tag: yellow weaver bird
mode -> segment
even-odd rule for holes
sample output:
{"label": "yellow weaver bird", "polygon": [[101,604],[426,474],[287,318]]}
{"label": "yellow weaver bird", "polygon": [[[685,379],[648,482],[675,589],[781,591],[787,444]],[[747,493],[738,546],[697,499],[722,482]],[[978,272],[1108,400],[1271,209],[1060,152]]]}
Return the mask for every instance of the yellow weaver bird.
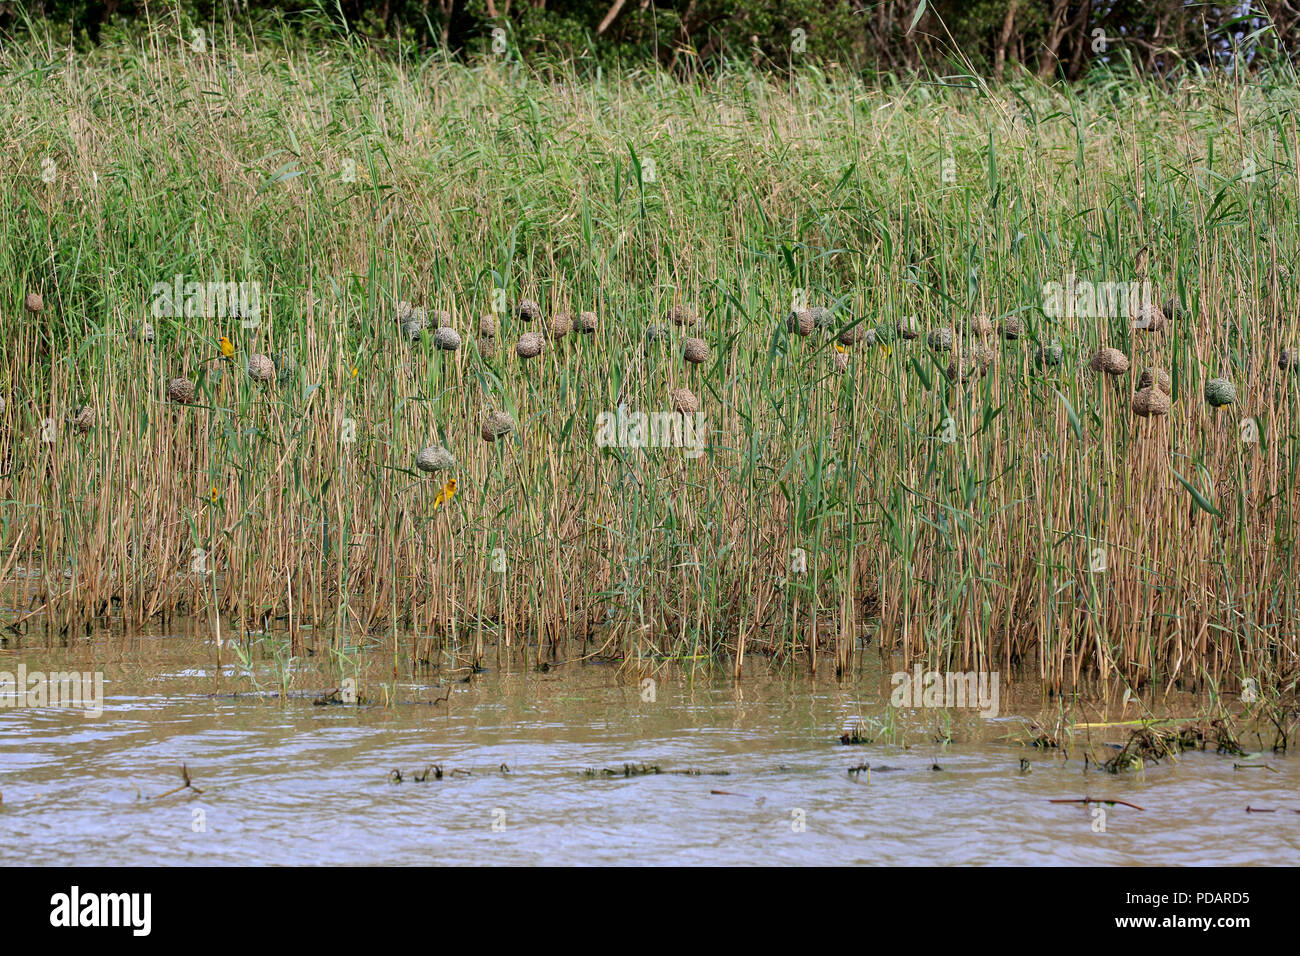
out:
{"label": "yellow weaver bird", "polygon": [[230,360],[234,357],[235,347],[232,341],[227,336],[222,336],[220,340],[220,348],[223,359]]}
{"label": "yellow weaver bird", "polygon": [[457,488],[457,483],[455,478],[451,478],[437,496],[433,505],[433,509],[436,510],[449,501],[456,494]]}
{"label": "yellow weaver bird", "polygon": [[837,342],[833,344],[835,349],[838,353],[842,353],[846,352],[846,347]]}

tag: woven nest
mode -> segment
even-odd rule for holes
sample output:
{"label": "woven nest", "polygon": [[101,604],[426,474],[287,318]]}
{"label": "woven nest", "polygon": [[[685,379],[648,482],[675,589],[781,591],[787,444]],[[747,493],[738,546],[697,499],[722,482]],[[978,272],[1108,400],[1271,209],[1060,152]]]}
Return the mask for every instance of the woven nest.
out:
{"label": "woven nest", "polygon": [[478,347],[478,351],[484,355],[494,355],[497,348],[497,341],[493,338],[481,336],[477,339]]}
{"label": "woven nest", "polygon": [[899,337],[908,340],[914,340],[918,338],[920,334],[919,326],[914,317],[909,317],[897,323],[895,329]]}
{"label": "woven nest", "polygon": [[993,349],[986,346],[978,345],[967,349],[964,353],[950,362],[947,371],[948,378],[955,382],[960,382],[982,375],[992,366],[997,354]]}
{"label": "woven nest", "polygon": [[1054,342],[1039,347],[1036,354],[1036,360],[1040,366],[1059,366],[1063,363],[1064,353],[1063,346],[1058,342]]}
{"label": "woven nest", "polygon": [[833,369],[836,373],[841,374],[847,372],[849,365],[849,353],[836,351],[833,355]]}
{"label": "woven nest", "polygon": [[670,333],[665,327],[657,325],[651,325],[646,328],[644,335],[644,342],[647,347],[656,345],[663,346],[668,342]]}
{"label": "woven nest", "polygon": [[999,324],[1001,334],[1004,339],[1013,340],[1020,338],[1025,332],[1023,320],[1018,317],[1010,316],[1001,320]]}
{"label": "woven nest", "polygon": [[515,427],[515,422],[508,412],[498,410],[487,412],[482,421],[481,428],[481,437],[488,442],[493,442],[510,433]]}
{"label": "woven nest", "polygon": [[824,330],[833,327],[834,323],[834,317],[833,313],[830,309],[820,306],[815,306],[809,310],[816,328]]}
{"label": "woven nest", "polygon": [[977,313],[968,320],[963,329],[964,334],[969,335],[978,335],[982,336],[991,334],[994,330],[994,325],[991,319],[985,313]]}
{"label": "woven nest", "polygon": [[560,312],[554,315],[549,325],[549,333],[552,338],[561,338],[567,335],[573,328],[573,323],[572,316],[567,312]]}
{"label": "woven nest", "polygon": [[155,331],[153,326],[147,320],[142,322],[136,328],[133,334],[136,340],[146,343],[151,343],[155,341]]}
{"label": "woven nest", "polygon": [[486,314],[480,317],[478,325],[478,334],[480,338],[495,339],[497,332],[497,322],[494,315]]}
{"label": "woven nest", "polygon": [[1136,392],[1132,401],[1133,412],[1140,417],[1160,416],[1167,415],[1170,409],[1170,398],[1167,392],[1155,387],[1145,387]]}
{"label": "woven nest", "polygon": [[700,407],[700,401],[689,388],[681,387],[671,390],[671,397],[674,411],[685,414],[694,414],[698,412]]}
{"label": "woven nest", "polygon": [[418,454],[416,460],[416,468],[423,472],[432,473],[448,470],[455,466],[455,458],[449,450],[438,445],[434,445],[422,449]]}
{"label": "woven nest", "polygon": [[1171,395],[1171,379],[1169,373],[1162,369],[1146,368],[1139,378],[1138,385],[1139,390],[1153,387],[1167,395]]}
{"label": "woven nest", "polygon": [[1163,303],[1161,310],[1168,320],[1178,321],[1187,318],[1188,313],[1175,298],[1170,298]]}
{"label": "woven nest", "polygon": [[871,339],[867,344],[874,344],[874,331],[865,327],[865,323],[859,323],[843,330],[838,334],[837,341],[841,344],[850,346],[866,340]]}
{"label": "woven nest", "polygon": [[247,369],[248,374],[253,380],[261,382],[268,382],[276,378],[276,366],[270,357],[262,354],[253,354],[249,357]]}
{"label": "woven nest", "polygon": [[433,336],[433,343],[437,349],[449,351],[456,351],[460,349],[462,342],[460,335],[454,328],[444,325],[436,329]]}
{"label": "woven nest", "polygon": [[675,326],[693,326],[699,323],[699,317],[695,310],[694,304],[674,305],[667,314],[668,321]]}
{"label": "woven nest", "polygon": [[77,430],[81,433],[87,433],[94,427],[96,415],[92,406],[88,405],[82,407],[72,423]]}
{"label": "woven nest", "polygon": [[0,397],[0,414],[3,414],[7,406],[7,401],[4,397]]}
{"label": "woven nest", "polygon": [[1278,366],[1281,370],[1286,371],[1294,369],[1300,362],[1300,349],[1292,348],[1284,348],[1279,352],[1278,362]]}
{"label": "woven nest", "polygon": [[297,371],[297,364],[295,359],[289,354],[285,352],[278,352],[272,357],[277,371],[277,377],[280,384],[284,384],[292,380]]}
{"label": "woven nest", "polygon": [[516,351],[520,358],[527,359],[540,355],[544,349],[545,343],[543,336],[536,332],[529,332],[521,335],[517,342]]}
{"label": "woven nest", "polygon": [[24,306],[27,311],[33,313],[39,313],[43,311],[44,307],[43,296],[39,293],[35,292],[31,292],[26,295],[24,302]]}
{"label": "woven nest", "polygon": [[1134,317],[1133,326],[1135,330],[1157,332],[1164,330],[1167,323],[1167,316],[1158,303],[1150,302],[1144,302],[1139,306],[1137,315]]}
{"label": "woven nest", "polygon": [[540,321],[542,314],[541,307],[536,301],[524,299],[517,304],[515,314],[517,319],[526,322]]}
{"label": "woven nest", "polygon": [[1090,362],[1090,368],[1095,371],[1117,376],[1126,373],[1129,368],[1129,360],[1123,353],[1116,349],[1108,347],[1104,347],[1094,354]]}
{"label": "woven nest", "polygon": [[195,396],[195,384],[185,377],[177,377],[169,380],[166,390],[167,398],[174,403],[187,405],[193,403]]}
{"label": "woven nest", "polygon": [[430,323],[435,327],[449,326],[452,321],[452,317],[449,311],[443,310],[432,310],[428,315]]}
{"label": "woven nest", "polygon": [[1204,397],[1210,405],[1217,408],[1233,404],[1236,400],[1236,392],[1234,384],[1226,378],[1216,378],[1208,381],[1205,386]]}
{"label": "woven nest", "polygon": [[710,351],[707,343],[702,338],[686,338],[683,344],[683,356],[686,361],[695,364],[703,364],[708,360]]}
{"label": "woven nest", "polygon": [[947,327],[943,327],[931,331],[927,336],[927,342],[930,348],[937,351],[952,351],[955,336],[953,328]]}
{"label": "woven nest", "polygon": [[787,317],[786,327],[789,332],[803,336],[807,336],[811,334],[815,326],[815,322],[811,310],[801,310],[797,309],[791,311]]}
{"label": "woven nest", "polygon": [[427,312],[422,308],[413,308],[407,303],[400,303],[398,307],[399,319],[403,336],[410,342],[418,342],[427,323]]}
{"label": "woven nest", "polygon": [[594,312],[589,311],[579,312],[575,320],[574,325],[575,331],[582,334],[592,334],[598,329],[598,315]]}

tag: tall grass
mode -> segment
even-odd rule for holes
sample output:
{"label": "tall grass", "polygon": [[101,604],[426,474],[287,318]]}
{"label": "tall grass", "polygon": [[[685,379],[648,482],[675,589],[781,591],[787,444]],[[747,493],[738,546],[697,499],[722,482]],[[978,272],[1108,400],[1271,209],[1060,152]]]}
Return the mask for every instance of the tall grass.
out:
{"label": "tall grass", "polygon": [[[239,632],[285,619],[296,644],[323,644],[359,630],[387,636],[400,662],[425,657],[438,641],[541,658],[595,654],[647,659],[769,654],[849,666],[868,643],[940,666],[1022,668],[1058,688],[1098,674],[1132,682],[1247,678],[1290,687],[1296,670],[1297,387],[1276,356],[1296,342],[1298,208],[1294,77],[1247,84],[1219,74],[1185,78],[1175,89],[1112,73],[1072,90],[1017,77],[994,89],[967,78],[875,88],[812,68],[779,80],[738,69],[704,82],[649,72],[539,75],[505,57],[467,64],[389,61],[342,43],[307,44],[228,34],[200,53],[162,27],[76,56],[38,45],[1,52],[0,288],[5,362],[0,367],[0,575],[18,593],[10,623],[70,633],[118,611],[131,630],[184,614]],[[1143,272],[1187,310],[1162,333],[1133,331],[1128,318],[1065,320],[1044,315],[1042,285],[1067,276],[1129,282]],[[708,417],[708,453],[596,447],[596,415],[613,409],[668,410],[677,386],[691,387]],[[149,311],[151,286],[181,274],[191,281],[260,281],[261,324],[198,317],[158,320],[152,345],[130,337]],[[958,348],[982,341],[998,352],[988,374],[955,384],[921,339],[882,342],[901,319],[968,330],[976,314],[1023,319],[1028,331],[1016,341],[968,331]],[[517,359],[515,301],[601,316],[597,334],[552,340],[540,359]],[[851,346],[848,373],[834,374],[833,335],[791,336],[784,321],[798,290],[883,340]],[[399,300],[449,312],[466,345],[456,353],[404,341],[394,314]],[[683,302],[697,303],[712,356],[702,367],[682,362],[682,328],[662,347],[644,344],[646,329]],[[1167,418],[1136,419],[1129,402],[1144,367],[1169,370],[1174,401]],[[459,494],[435,511],[441,481],[414,470],[416,452],[436,442],[455,453]],[[250,353],[293,355],[297,371],[271,386],[243,374]],[[1086,367],[1102,344],[1130,355],[1132,371],[1112,380]],[[489,407],[510,411],[518,428],[504,441],[482,442],[478,423]],[[1215,412],[1200,398],[1205,381],[1222,374],[1237,384],[1238,404]],[[505,303],[495,351],[476,339],[478,317]],[[197,380],[194,407],[165,401],[168,378]],[[1035,364],[1039,345],[1064,345],[1060,368]],[[97,411],[89,433],[65,423],[87,403]],[[44,292],[44,313],[22,311],[31,289]],[[1241,442],[1244,417],[1258,420],[1258,443]],[[235,362],[220,361],[220,336],[235,340]],[[193,573],[195,548],[215,575]]]}

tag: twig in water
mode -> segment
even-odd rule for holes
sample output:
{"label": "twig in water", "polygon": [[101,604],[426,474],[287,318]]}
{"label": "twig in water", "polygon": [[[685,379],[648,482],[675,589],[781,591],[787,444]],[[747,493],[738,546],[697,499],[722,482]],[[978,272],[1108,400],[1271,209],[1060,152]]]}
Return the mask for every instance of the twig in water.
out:
{"label": "twig in water", "polygon": [[197,794],[203,794],[203,790],[193,786],[192,779],[187,766],[184,762],[181,769],[181,774],[184,781],[182,785],[163,793],[148,799],[159,799],[187,789],[191,790]]}
{"label": "twig in water", "polygon": [[1106,799],[1088,798],[1084,798],[1049,799],[1049,803],[1057,804],[1078,803],[1088,804],[1091,803],[1104,803],[1111,806],[1119,805],[1129,807],[1144,812],[1144,808],[1135,805],[1126,801],[1115,799]]}

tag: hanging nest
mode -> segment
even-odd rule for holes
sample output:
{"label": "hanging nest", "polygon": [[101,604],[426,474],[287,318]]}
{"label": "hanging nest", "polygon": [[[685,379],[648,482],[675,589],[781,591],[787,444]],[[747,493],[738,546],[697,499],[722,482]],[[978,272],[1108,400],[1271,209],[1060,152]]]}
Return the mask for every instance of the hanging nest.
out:
{"label": "hanging nest", "polygon": [[44,311],[44,304],[42,295],[37,292],[29,292],[26,296],[24,302],[24,306],[27,311],[34,314]]}
{"label": "hanging nest", "polygon": [[136,340],[147,344],[155,342],[155,330],[151,323],[146,320],[140,323],[134,331],[133,335]]}
{"label": "hanging nest", "polygon": [[1023,320],[1015,316],[1009,316],[1002,319],[999,325],[1002,337],[1009,340],[1014,340],[1018,339],[1023,335],[1025,330]]}
{"label": "hanging nest", "polygon": [[807,336],[811,334],[815,326],[812,310],[791,310],[787,318],[786,327],[789,332],[803,336]]}
{"label": "hanging nest", "polygon": [[646,328],[644,335],[644,346],[648,350],[655,346],[662,347],[667,345],[670,335],[668,329],[663,326],[655,325],[651,325]]}
{"label": "hanging nest", "polygon": [[914,317],[909,316],[896,324],[895,329],[899,337],[908,340],[914,340],[918,338],[920,334],[919,325]]}
{"label": "hanging nest", "polygon": [[434,473],[451,469],[455,467],[455,459],[452,453],[444,447],[437,445],[432,445],[421,450],[417,455],[416,464],[417,469],[426,473]]}
{"label": "hanging nest", "polygon": [[595,312],[587,311],[579,312],[575,320],[574,327],[575,331],[581,334],[592,334],[598,329],[598,318]]}
{"label": "hanging nest", "polygon": [[449,311],[443,310],[433,310],[428,315],[429,322],[436,328],[450,326],[452,322],[452,317]]}
{"label": "hanging nest", "polygon": [[708,344],[702,338],[686,338],[683,344],[683,356],[686,361],[695,364],[703,364],[708,360],[710,352]]}
{"label": "hanging nest", "polygon": [[82,434],[88,433],[94,426],[96,417],[94,408],[89,405],[84,405],[72,421],[73,426]]}
{"label": "hanging nest", "polygon": [[297,364],[295,360],[288,352],[278,352],[272,357],[277,371],[278,384],[285,385],[292,380],[297,371]]}
{"label": "hanging nest", "polygon": [[927,342],[930,348],[936,351],[952,351],[955,336],[953,328],[948,327],[943,327],[933,330],[927,336]]}
{"label": "hanging nest", "polygon": [[700,408],[700,401],[689,388],[680,387],[672,390],[670,394],[674,410],[683,414],[696,414]]}
{"label": "hanging nest", "polygon": [[1278,362],[1278,366],[1281,370],[1286,371],[1293,370],[1300,362],[1300,349],[1292,348],[1284,348],[1279,352]]}
{"label": "hanging nest", "polygon": [[1168,320],[1178,321],[1188,317],[1188,313],[1180,304],[1176,298],[1170,298],[1165,301],[1161,307],[1161,311]]}
{"label": "hanging nest", "polygon": [[1090,362],[1090,367],[1093,371],[1102,372],[1114,376],[1122,375],[1129,370],[1129,360],[1120,350],[1108,347],[1102,347],[1093,357]]}
{"label": "hanging nest", "polygon": [[1064,352],[1062,344],[1055,341],[1039,347],[1036,354],[1037,363],[1041,366],[1046,367],[1059,366],[1063,364]]}
{"label": "hanging nest", "polygon": [[521,335],[517,342],[516,351],[520,358],[527,359],[540,355],[544,349],[545,343],[543,336],[536,332],[529,332]]}
{"label": "hanging nest", "polygon": [[553,316],[552,320],[549,326],[549,332],[551,337],[557,339],[562,338],[572,331],[573,323],[570,313],[566,312],[559,312]]}
{"label": "hanging nest", "polygon": [[695,307],[692,303],[683,305],[675,305],[668,311],[667,318],[671,324],[680,327],[693,326],[699,323],[699,317],[695,311]]}
{"label": "hanging nest", "polygon": [[500,410],[494,410],[489,412],[482,418],[481,429],[481,435],[484,441],[493,442],[513,431],[515,427],[515,422],[508,412]]}
{"label": "hanging nest", "polygon": [[169,380],[166,389],[167,398],[174,403],[188,405],[193,403],[196,392],[194,383],[189,379],[182,377],[177,377]]}
{"label": "hanging nest", "polygon": [[874,344],[874,331],[865,327],[865,321],[844,329],[839,333],[837,340],[841,345],[851,346],[867,339],[871,339],[867,344]]}
{"label": "hanging nest", "polygon": [[539,321],[542,317],[542,313],[540,305],[536,301],[526,299],[520,301],[516,307],[516,318],[522,321],[527,322]]}
{"label": "hanging nest", "polygon": [[248,375],[255,381],[262,382],[272,381],[276,376],[276,367],[271,358],[263,354],[252,354],[249,358],[247,368]]}
{"label": "hanging nest", "polygon": [[967,349],[964,353],[950,362],[947,369],[947,376],[951,381],[960,382],[983,375],[992,365],[996,357],[996,351],[989,347],[981,345],[977,345]]}
{"label": "hanging nest", "polygon": [[478,325],[478,334],[480,338],[495,339],[497,332],[497,322],[494,316],[490,314],[485,314],[480,317]]}
{"label": "hanging nest", "polygon": [[449,326],[444,325],[437,328],[433,336],[433,343],[438,350],[455,351],[460,349],[462,342],[460,335],[455,329]]}
{"label": "hanging nest", "polygon": [[1208,404],[1216,408],[1230,405],[1236,402],[1236,392],[1234,384],[1226,378],[1216,378],[1208,381],[1205,386],[1204,396]]}
{"label": "hanging nest", "polygon": [[420,341],[422,333],[427,323],[427,312],[422,308],[413,308],[409,302],[400,302],[397,308],[397,314],[403,337],[408,341],[414,343]]}
{"label": "hanging nest", "polygon": [[849,353],[846,351],[837,351],[833,353],[833,370],[838,374],[843,374],[847,372],[849,365]]}
{"label": "hanging nest", "polygon": [[985,313],[976,313],[963,327],[963,334],[983,336],[990,335],[994,330],[994,325],[990,318]]}
{"label": "hanging nest", "polygon": [[1151,385],[1136,392],[1132,401],[1133,412],[1140,417],[1160,416],[1167,415],[1170,409],[1170,398],[1167,392]]}
{"label": "hanging nest", "polygon": [[830,309],[820,306],[815,306],[809,310],[811,314],[815,328],[822,330],[831,329],[834,325],[834,317],[833,313]]}
{"label": "hanging nest", "polygon": [[1153,387],[1167,395],[1171,395],[1171,378],[1168,372],[1162,369],[1146,368],[1139,378],[1138,385],[1139,390]]}
{"label": "hanging nest", "polygon": [[1144,302],[1138,307],[1138,312],[1133,321],[1134,330],[1157,332],[1164,330],[1167,323],[1166,314],[1158,303],[1150,302]]}

